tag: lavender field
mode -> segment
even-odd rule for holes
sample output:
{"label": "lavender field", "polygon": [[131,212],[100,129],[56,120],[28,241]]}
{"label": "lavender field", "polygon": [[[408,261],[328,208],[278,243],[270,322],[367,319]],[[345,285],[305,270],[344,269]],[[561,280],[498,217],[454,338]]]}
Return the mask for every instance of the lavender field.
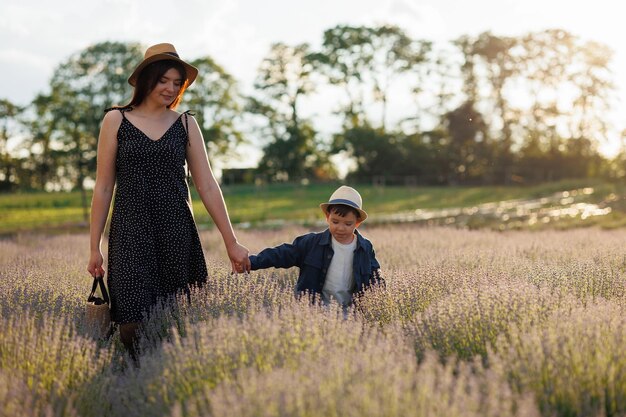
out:
{"label": "lavender field", "polygon": [[[398,225],[365,228],[362,232],[374,242],[388,285],[369,292],[346,318],[338,308],[326,308],[295,301],[292,290],[297,270],[267,270],[245,275],[229,275],[219,235],[212,230],[201,234],[210,270],[209,285],[194,292],[191,304],[181,299],[176,307],[162,307],[153,313],[146,327],[140,367],[129,366],[117,334],[107,341],[96,340],[84,323],[84,304],[91,282],[86,270],[88,235],[43,236],[25,235],[0,241],[0,399],[2,416],[535,416],[626,416],[626,230],[579,229],[566,231],[498,232]],[[240,240],[254,252],[265,246],[291,240],[305,228],[238,232]]]}

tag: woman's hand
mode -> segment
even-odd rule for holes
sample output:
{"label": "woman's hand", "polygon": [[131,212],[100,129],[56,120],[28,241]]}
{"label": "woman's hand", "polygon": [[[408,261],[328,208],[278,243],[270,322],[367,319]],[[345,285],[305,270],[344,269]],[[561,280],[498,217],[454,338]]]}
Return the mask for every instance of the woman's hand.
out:
{"label": "woman's hand", "polygon": [[94,277],[99,276],[104,276],[105,271],[102,266],[103,264],[103,258],[102,254],[100,250],[91,251],[89,262],[87,268],[88,272]]}
{"label": "woman's hand", "polygon": [[249,258],[249,250],[244,246],[235,241],[234,243],[226,247],[230,259],[233,272],[241,273],[250,271],[251,266]]}

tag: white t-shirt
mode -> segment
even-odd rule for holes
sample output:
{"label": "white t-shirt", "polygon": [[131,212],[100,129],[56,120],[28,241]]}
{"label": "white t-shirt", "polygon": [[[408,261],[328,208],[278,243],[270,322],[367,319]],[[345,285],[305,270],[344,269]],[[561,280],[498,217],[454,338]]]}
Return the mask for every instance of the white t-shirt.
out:
{"label": "white t-shirt", "polygon": [[322,293],[322,298],[325,303],[329,303],[332,297],[344,306],[350,304],[352,295],[351,291],[355,284],[353,270],[353,259],[357,241],[356,235],[350,244],[342,244],[332,237],[332,246],[334,254],[329,266]]}

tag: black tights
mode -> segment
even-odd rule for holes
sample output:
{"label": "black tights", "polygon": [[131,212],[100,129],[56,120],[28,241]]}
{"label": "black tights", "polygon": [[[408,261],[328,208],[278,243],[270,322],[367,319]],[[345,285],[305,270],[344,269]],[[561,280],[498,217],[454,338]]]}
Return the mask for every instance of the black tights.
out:
{"label": "black tights", "polygon": [[140,322],[133,322],[129,323],[119,324],[120,338],[126,349],[135,363],[138,363],[138,346],[139,330]]}

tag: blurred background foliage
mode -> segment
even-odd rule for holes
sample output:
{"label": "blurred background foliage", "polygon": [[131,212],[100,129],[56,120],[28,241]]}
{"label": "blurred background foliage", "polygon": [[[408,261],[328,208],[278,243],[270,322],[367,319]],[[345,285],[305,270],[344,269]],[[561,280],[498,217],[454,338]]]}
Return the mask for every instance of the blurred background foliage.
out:
{"label": "blurred background foliage", "polygon": [[[609,159],[598,151],[600,146],[623,136],[607,115],[617,93],[609,67],[613,53],[603,44],[584,41],[571,33],[556,29],[528,33],[516,37],[500,36],[487,32],[474,36],[464,36],[443,45],[411,37],[398,26],[339,26],[324,31],[319,49],[303,44],[274,43],[258,67],[254,88],[244,94],[237,80],[208,55],[190,61],[200,69],[201,77],[187,93],[181,108],[194,109],[213,159],[232,161],[241,157],[239,145],[248,143],[263,152],[257,167],[246,170],[246,175],[225,169],[225,177],[238,181],[330,181],[346,174],[331,157],[342,155],[341,164],[349,162],[348,180],[354,182],[382,182],[386,184],[469,185],[536,183],[571,178],[624,178],[624,147]],[[101,42],[78,52],[57,66],[51,78],[49,91],[40,94],[23,107],[0,99],[0,190],[6,192],[21,190],[81,190],[93,184],[99,124],[105,108],[126,103],[132,93],[125,79],[142,57],[144,46],[137,43]],[[316,98],[333,98],[324,107],[336,122],[332,132],[320,125],[320,118],[302,110]],[[397,114],[390,115],[390,103],[409,99],[406,111],[416,111],[399,119]]]}

